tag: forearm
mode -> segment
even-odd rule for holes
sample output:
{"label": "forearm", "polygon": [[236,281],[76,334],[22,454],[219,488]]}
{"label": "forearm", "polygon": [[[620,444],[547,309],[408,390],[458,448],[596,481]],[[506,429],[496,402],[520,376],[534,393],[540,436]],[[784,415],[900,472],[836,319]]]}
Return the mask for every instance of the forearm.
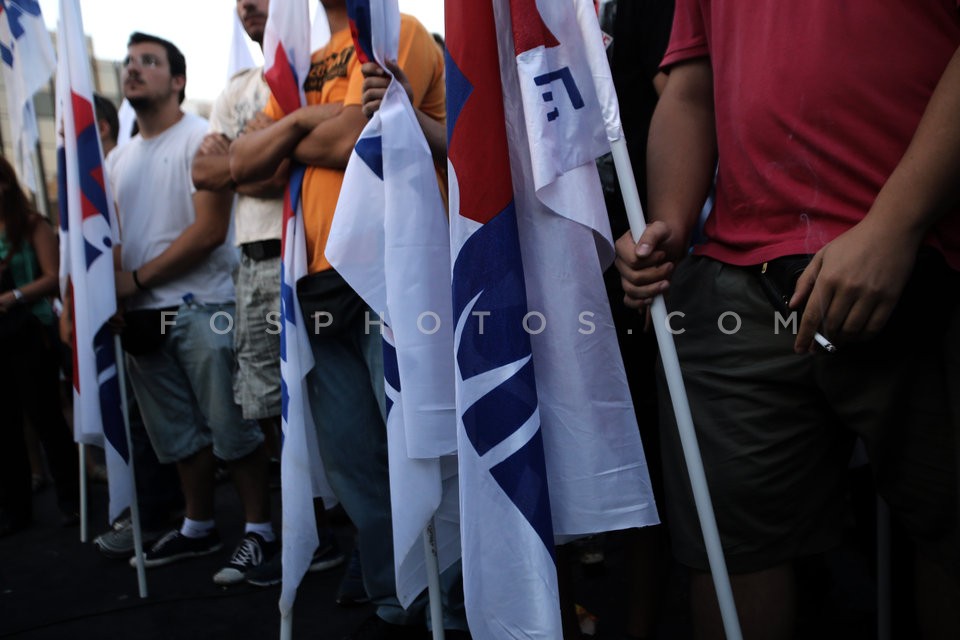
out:
{"label": "forearm", "polygon": [[695,225],[713,181],[717,155],[715,119],[712,88],[712,72],[708,61],[704,59],[679,66],[673,70],[653,116],[648,144],[648,173],[649,221],[662,220],[686,239]]}
{"label": "forearm", "polygon": [[352,105],[341,109],[336,116],[320,122],[297,144],[293,154],[294,159],[306,165],[343,170],[346,166],[355,144],[367,121],[358,105]]}
{"label": "forearm", "polygon": [[27,304],[31,304],[45,297],[53,296],[57,295],[59,286],[57,274],[43,275],[24,285],[18,288],[23,296],[23,303]]}
{"label": "forearm", "polygon": [[229,227],[229,221],[232,192],[199,191],[193,196],[197,214],[195,222],[189,226],[159,255],[137,268],[137,279],[144,288],[151,288],[169,281],[189,271],[210,255],[214,250],[224,243]]}
{"label": "forearm", "polygon": [[872,222],[879,222],[892,233],[902,233],[919,243],[935,223],[949,213],[955,214],[960,196],[960,136],[960,50],[958,49],[941,77],[911,142],[904,155],[879,193],[867,217]]}
{"label": "forearm", "polygon": [[432,154],[435,163],[439,166],[446,167],[447,157],[447,133],[445,123],[440,121],[436,120],[418,109],[414,109],[420,125]]}
{"label": "forearm", "polygon": [[231,190],[236,186],[230,171],[230,158],[228,154],[205,154],[199,153],[195,156],[192,166],[192,179],[196,188],[201,190],[218,191]]}
{"label": "forearm", "polygon": [[230,145],[229,166],[232,179],[237,183],[249,183],[270,178],[277,170],[283,161],[290,157],[298,144],[309,131],[298,124],[297,111],[265,128],[243,134]]}
{"label": "forearm", "polygon": [[241,195],[267,199],[282,197],[289,180],[289,160],[283,160],[270,178],[249,183],[246,183],[237,185],[235,191]]}

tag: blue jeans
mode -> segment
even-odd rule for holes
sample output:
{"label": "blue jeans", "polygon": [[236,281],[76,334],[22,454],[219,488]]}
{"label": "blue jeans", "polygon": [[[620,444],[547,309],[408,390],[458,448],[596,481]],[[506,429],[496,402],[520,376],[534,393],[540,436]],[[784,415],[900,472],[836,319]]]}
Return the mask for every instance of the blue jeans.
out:
{"label": "blue jeans", "polygon": [[[330,485],[357,529],[364,586],[381,619],[393,624],[421,624],[427,603],[426,591],[404,610],[397,599],[394,567],[392,522],[385,415],[383,348],[379,325],[373,324],[367,332],[365,319],[335,337],[309,336],[316,365],[307,377],[311,410],[316,426],[320,453]],[[461,567],[458,561],[441,575],[444,609],[444,627],[448,629],[467,629],[463,600]]]}
{"label": "blue jeans", "polygon": [[363,320],[337,336],[309,336],[316,365],[307,377],[311,410],[316,425],[319,450],[331,488],[356,526],[365,588],[380,617],[392,624],[412,624],[420,615],[424,604],[419,601],[409,610],[404,610],[397,599],[393,564],[392,525],[385,418],[384,376],[381,336],[376,327],[367,332]]}

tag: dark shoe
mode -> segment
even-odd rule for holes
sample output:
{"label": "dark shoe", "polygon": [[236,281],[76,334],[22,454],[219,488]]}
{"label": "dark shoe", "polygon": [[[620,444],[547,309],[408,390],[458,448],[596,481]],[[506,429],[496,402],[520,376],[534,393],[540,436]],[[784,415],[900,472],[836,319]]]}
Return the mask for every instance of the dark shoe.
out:
{"label": "dark shoe", "polygon": [[354,548],[344,576],[338,588],[336,596],[336,603],[343,606],[348,606],[361,604],[369,602],[369,597],[366,592],[363,583],[362,571],[360,558],[358,550]]}
{"label": "dark shoe", "polygon": [[[281,584],[282,580],[282,553],[276,553],[270,560],[247,572],[245,578],[246,582],[254,586],[265,587]],[[328,570],[341,564],[346,560],[335,539],[332,535],[328,535],[313,554],[308,571],[313,572]]]}
{"label": "dark shoe", "polygon": [[[110,530],[96,537],[92,542],[103,556],[113,559],[126,559],[133,555],[135,547],[133,526],[130,518],[123,518],[116,521]],[[143,545],[148,548],[163,535],[164,531],[153,531],[142,529],[141,534]]]}
{"label": "dark shoe", "polygon": [[[157,541],[146,553],[144,559],[144,565],[148,568],[162,566],[184,559],[212,554],[220,550],[222,546],[219,535],[215,530],[200,538],[191,538],[183,535],[178,529],[169,532]],[[136,556],[130,558],[130,567],[136,567]]]}
{"label": "dark shoe", "polygon": [[236,548],[228,564],[217,572],[213,577],[214,583],[223,586],[227,586],[237,584],[243,581],[247,572],[264,564],[265,560],[277,555],[279,550],[279,541],[267,542],[259,533],[250,532],[245,534]]}
{"label": "dark shoe", "polygon": [[345,636],[342,640],[427,640],[429,636],[424,628],[419,626],[404,626],[391,624],[374,615],[365,620],[352,634]]}
{"label": "dark shoe", "polygon": [[250,569],[244,576],[244,580],[249,584],[260,587],[267,587],[281,584],[282,580],[282,553],[276,553],[270,560]]}
{"label": "dark shoe", "polygon": [[321,539],[317,549],[312,556],[311,563],[308,570],[311,572],[318,572],[327,570],[343,564],[346,559],[336,539],[332,533],[328,533]]}

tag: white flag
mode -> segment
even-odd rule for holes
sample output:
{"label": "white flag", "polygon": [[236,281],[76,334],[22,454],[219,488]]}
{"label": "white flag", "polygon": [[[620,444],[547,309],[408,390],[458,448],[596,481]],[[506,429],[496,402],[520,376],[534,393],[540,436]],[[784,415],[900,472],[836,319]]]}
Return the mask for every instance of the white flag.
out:
{"label": "white flag", "polygon": [[[427,585],[422,533],[428,524],[434,520],[440,570],[459,558],[459,526],[455,463],[440,460],[456,450],[456,422],[454,409],[453,328],[449,280],[450,267],[449,228],[432,156],[405,90],[394,80],[389,86],[378,111],[362,132],[347,167],[326,249],[326,257],[348,283],[384,321],[384,361],[395,572],[398,598],[407,607]],[[400,19],[396,0],[371,3],[367,0],[349,0],[347,6],[360,60],[375,60],[383,66],[387,59],[397,59]]]}
{"label": "white flag", "polygon": [[[305,169],[301,164],[291,167],[290,181],[284,196],[283,216],[281,304],[281,364],[283,445],[281,454],[282,514],[282,553],[283,579],[279,605],[282,615],[288,615],[292,610],[298,587],[309,567],[312,556],[319,543],[314,514],[313,497],[322,497],[328,507],[336,503],[325,476],[316,439],[316,430],[309,404],[306,376],[315,364],[309,342],[308,330],[296,294],[296,282],[308,272],[301,194]],[[290,113],[305,104],[302,85],[310,64],[310,28],[308,0],[273,0],[270,5],[264,40],[265,78],[284,113]]]}
{"label": "white flag", "polygon": [[109,480],[109,519],[114,521],[135,497],[127,438],[121,410],[117,368],[114,336],[106,323],[116,310],[112,246],[117,242],[117,223],[108,185],[104,178],[102,150],[93,102],[93,91],[78,0],[60,0],[58,47],[61,62],[57,75],[57,119],[59,132],[58,165],[60,219],[60,274],[63,291],[71,282],[73,293],[74,346],[74,431],[77,442],[104,446]]}
{"label": "white flag", "polygon": [[[46,29],[39,4],[36,0],[6,0],[0,3],[0,52],[14,154],[14,160],[22,181],[34,192],[45,186],[37,185],[31,155],[35,150],[38,138],[37,122],[33,104],[33,95],[47,84],[56,66],[56,60],[50,37]],[[82,60],[88,60],[85,47]]]}

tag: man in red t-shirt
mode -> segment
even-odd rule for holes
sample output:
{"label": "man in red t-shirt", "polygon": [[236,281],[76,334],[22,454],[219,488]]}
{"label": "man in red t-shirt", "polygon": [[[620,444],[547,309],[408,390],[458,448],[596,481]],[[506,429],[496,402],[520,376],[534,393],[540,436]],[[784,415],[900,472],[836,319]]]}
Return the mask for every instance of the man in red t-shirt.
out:
{"label": "man in red t-shirt", "polygon": [[[843,517],[843,472],[856,435],[866,442],[878,489],[916,543],[921,626],[940,637],[959,637],[957,454],[958,410],[948,391],[960,388],[957,369],[960,328],[960,50],[960,6],[953,0],[906,3],[869,3],[678,0],[672,38],[662,65],[671,75],[652,122],[648,155],[650,225],[637,244],[627,234],[618,241],[618,265],[629,305],[643,309],[655,295],[668,291],[677,345],[746,637],[785,638],[794,634],[793,561],[838,545]],[[672,419],[668,414],[664,431],[667,506],[676,556],[691,569],[696,626],[704,637],[721,633],[702,541]],[[716,169],[716,203],[704,229],[706,240],[687,257],[691,233]],[[818,331],[839,347],[836,354],[823,353],[813,340]],[[775,307],[771,287],[779,289],[791,308]]]}

